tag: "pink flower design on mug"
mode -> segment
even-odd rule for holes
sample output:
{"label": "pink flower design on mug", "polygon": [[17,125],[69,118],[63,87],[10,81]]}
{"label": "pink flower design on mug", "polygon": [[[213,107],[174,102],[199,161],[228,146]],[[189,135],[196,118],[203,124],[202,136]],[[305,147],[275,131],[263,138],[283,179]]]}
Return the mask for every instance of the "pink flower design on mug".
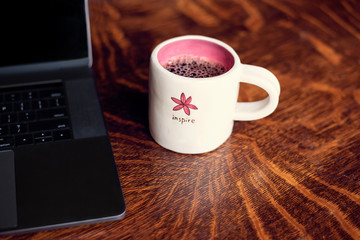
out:
{"label": "pink flower design on mug", "polygon": [[192,101],[192,97],[191,96],[187,98],[186,98],[184,93],[182,93],[180,97],[180,99],[175,99],[177,98],[171,97],[171,98],[174,102],[178,104],[178,105],[173,108],[173,111],[177,111],[183,109],[184,109],[184,112],[188,115],[190,115],[190,109],[197,110],[198,108],[194,105],[189,103]]}

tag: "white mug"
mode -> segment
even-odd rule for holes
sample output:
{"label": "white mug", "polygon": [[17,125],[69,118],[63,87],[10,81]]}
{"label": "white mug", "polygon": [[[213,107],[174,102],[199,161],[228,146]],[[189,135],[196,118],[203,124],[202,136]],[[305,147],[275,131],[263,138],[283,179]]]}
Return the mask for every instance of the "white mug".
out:
{"label": "white mug", "polygon": [[[278,104],[280,92],[280,85],[276,77],[269,71],[261,67],[241,63],[237,53],[228,45],[218,40],[204,36],[188,35],[170,39],[159,44],[152,52],[150,62],[149,85],[149,126],[152,137],[158,144],[165,148],[179,153],[196,154],[212,151],[221,145],[228,139],[232,132],[234,120],[245,121],[254,120],[266,117],[274,111]],[[220,63],[226,67],[226,72],[216,76],[201,78],[187,77],[178,75],[169,71],[164,67],[170,59],[185,57],[189,56],[209,60],[207,61]],[[239,92],[240,82],[253,84],[265,90],[269,94],[265,99],[253,102],[237,102]]]}

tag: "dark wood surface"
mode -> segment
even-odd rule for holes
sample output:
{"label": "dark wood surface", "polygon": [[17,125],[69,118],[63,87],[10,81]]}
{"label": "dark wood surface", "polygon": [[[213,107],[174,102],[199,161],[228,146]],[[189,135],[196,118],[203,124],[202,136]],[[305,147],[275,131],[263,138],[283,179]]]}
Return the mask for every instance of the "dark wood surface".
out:
{"label": "dark wood surface", "polygon": [[[264,0],[227,0],[223,1],[207,0],[90,0],[90,8],[95,77],[127,205],[127,216],[121,221],[15,236],[9,236],[3,239],[315,239],[360,239],[360,12],[360,2],[356,0],[322,1]],[[233,133],[226,143],[213,152],[199,155],[182,155],[165,150],[153,141],[148,130],[147,110],[149,59],[152,49],[159,43],[169,38],[188,34],[200,34],[220,39],[233,47],[243,62],[268,68],[279,78],[282,90],[278,109],[271,115],[261,120],[235,123]],[[243,84],[239,99],[249,101],[260,99],[265,95],[260,89]]]}

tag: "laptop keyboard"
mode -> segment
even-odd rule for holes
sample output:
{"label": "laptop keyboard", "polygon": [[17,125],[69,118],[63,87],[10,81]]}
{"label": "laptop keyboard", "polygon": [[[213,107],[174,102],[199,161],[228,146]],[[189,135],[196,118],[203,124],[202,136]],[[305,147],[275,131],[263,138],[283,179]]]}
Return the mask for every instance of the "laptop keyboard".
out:
{"label": "laptop keyboard", "polygon": [[72,134],[69,116],[65,96],[65,92],[62,83],[54,83],[56,84],[26,87],[19,87],[8,89],[0,89],[0,150],[14,147],[22,145],[36,144],[71,139]]}

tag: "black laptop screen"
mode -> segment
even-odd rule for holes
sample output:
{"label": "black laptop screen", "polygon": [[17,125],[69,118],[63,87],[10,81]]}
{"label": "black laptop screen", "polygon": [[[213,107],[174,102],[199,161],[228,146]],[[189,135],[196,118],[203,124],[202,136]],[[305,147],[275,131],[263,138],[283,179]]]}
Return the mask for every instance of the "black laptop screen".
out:
{"label": "black laptop screen", "polygon": [[84,58],[88,57],[86,22],[84,0],[10,0],[0,2],[0,67],[13,65],[37,63],[52,61],[59,61]]}

